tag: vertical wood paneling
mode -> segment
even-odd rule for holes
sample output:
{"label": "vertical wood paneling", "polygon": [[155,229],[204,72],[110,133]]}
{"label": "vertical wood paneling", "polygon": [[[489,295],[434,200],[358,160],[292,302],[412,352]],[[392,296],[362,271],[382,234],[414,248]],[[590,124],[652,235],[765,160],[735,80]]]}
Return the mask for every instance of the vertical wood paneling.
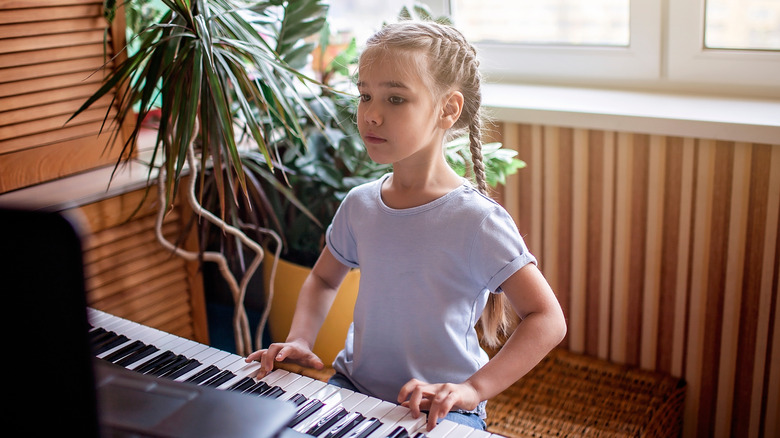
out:
{"label": "vertical wood paneling", "polygon": [[588,211],[587,206],[588,190],[588,134],[586,130],[578,129],[573,131],[572,150],[572,176],[571,191],[572,195],[571,236],[572,247],[571,256],[571,284],[570,288],[571,304],[569,322],[570,338],[570,350],[582,353],[585,348],[585,331],[587,304],[587,261]]}
{"label": "vertical wood paneling", "polygon": [[645,264],[643,283],[644,294],[642,303],[641,354],[639,363],[643,368],[650,369],[655,367],[657,356],[659,308],[660,302],[660,295],[661,263],[664,228],[663,224],[664,212],[664,192],[666,148],[663,138],[654,135],[650,140],[648,156],[647,203],[646,207],[647,213],[646,241],[644,258]]}
{"label": "vertical wood paneling", "polygon": [[[768,281],[767,288],[773,288],[774,294],[774,308],[768,308],[766,312],[773,312],[774,316],[771,350],[767,355],[768,359],[767,366],[768,373],[767,382],[763,387],[767,397],[766,408],[764,412],[755,414],[766,424],[758,424],[760,420],[751,416],[751,430],[758,429],[764,432],[763,436],[780,436],[780,324],[776,321],[780,313],[780,297],[778,297],[778,279],[777,274],[780,270],[780,245],[776,245],[774,275],[767,275]],[[776,171],[774,174],[775,188],[780,188],[780,181],[776,181],[780,175],[780,155],[775,150],[774,157],[774,167]],[[774,213],[774,218],[777,228],[774,233],[776,240],[780,235],[780,221],[778,221],[778,213]],[[780,200],[780,190],[773,190],[776,195],[775,201]],[[757,381],[755,386],[761,387],[761,383]],[[754,393],[760,392],[757,388]]]}
{"label": "vertical wood paneling", "polygon": [[[556,188],[554,189],[557,194],[557,206],[555,210],[557,217],[554,223],[556,227],[551,230],[555,235],[555,243],[550,246],[555,254],[557,276],[556,289],[561,300],[566,303],[563,307],[564,314],[571,318],[572,314],[572,254],[571,247],[573,239],[572,233],[573,229],[571,225],[575,219],[572,214],[573,198],[572,193],[573,145],[573,130],[569,128],[562,128],[557,130],[556,136],[558,151],[558,159]],[[564,348],[569,347],[570,338],[566,337],[560,345]],[[562,250],[564,241],[568,250]]]}
{"label": "vertical wood paneling", "polygon": [[[753,382],[750,388],[751,400],[750,422],[747,431],[751,437],[761,435],[760,421],[772,422],[766,428],[774,432],[763,436],[777,436],[778,426],[778,411],[777,400],[780,389],[779,375],[780,363],[778,359],[778,330],[779,322],[778,303],[780,299],[778,295],[778,257],[778,228],[778,213],[780,209],[780,148],[774,147],[768,152],[762,145],[757,154],[765,161],[764,165],[770,182],[765,190],[766,202],[762,243],[761,270],[756,281],[756,327]],[[758,409],[765,400],[769,403],[769,397],[773,397],[774,408],[766,404],[766,413],[761,416],[762,409]],[[769,351],[770,343],[770,326],[774,325],[774,342],[773,351]],[[775,302],[774,316],[772,317],[772,301]],[[772,261],[773,254],[775,258],[774,265]],[[762,172],[758,168],[755,173]]]}
{"label": "vertical wood paneling", "polygon": [[[603,265],[601,258],[606,238],[603,233],[602,224],[603,211],[605,203],[604,196],[604,168],[603,164],[605,133],[590,131],[588,135],[587,167],[588,171],[588,190],[585,200],[579,201],[585,203],[587,209],[586,216],[587,223],[585,257],[587,261],[584,281],[586,285],[585,324],[583,337],[585,343],[584,352],[593,356],[598,356],[600,325],[601,316],[605,313],[601,311],[602,300],[601,293],[603,283],[607,281],[608,276],[592,275],[588,272],[600,272]],[[573,256],[575,263],[578,255]]]}
{"label": "vertical wood paneling", "polygon": [[519,197],[506,203],[523,218],[517,221],[565,309],[570,331],[563,345],[567,349],[685,377],[687,384],[683,436],[776,436],[780,431],[777,418],[780,413],[780,302],[778,295],[780,254],[780,145],[762,145],[687,138],[507,123],[504,135],[517,140],[521,158],[528,162],[528,168],[521,170],[521,185],[507,192]]}
{"label": "vertical wood paneling", "polygon": [[530,245],[530,249],[541,257],[540,264],[541,269],[545,271],[546,267],[543,261],[545,248],[543,242],[544,225],[543,227],[544,186],[543,182],[544,170],[543,152],[544,148],[542,132],[542,127],[537,125],[531,126],[531,164],[531,177],[530,191],[526,193],[530,194],[530,212],[531,218]]}
{"label": "vertical wood paneling", "polygon": [[614,230],[613,277],[611,293],[612,297],[612,323],[610,339],[610,359],[620,363],[625,363],[627,356],[627,327],[630,317],[628,313],[629,303],[629,273],[631,249],[631,216],[633,196],[631,182],[634,149],[633,136],[620,132],[617,136],[616,173],[616,188],[614,201],[615,205],[615,217],[612,226]]}
{"label": "vertical wood paneling", "polygon": [[686,404],[684,434],[687,435],[696,430],[698,418],[697,408],[700,401],[701,379],[701,368],[704,361],[703,355],[704,327],[706,322],[708,266],[710,251],[712,208],[712,183],[715,175],[714,166],[714,141],[700,141],[698,149],[695,196],[694,203],[694,219],[696,226],[693,231],[691,272],[690,301],[688,323],[685,377],[688,385],[687,397],[691,402]]}
{"label": "vertical wood paneling", "polygon": [[710,236],[708,260],[705,270],[707,277],[706,288],[703,292],[706,297],[702,337],[702,361],[699,373],[701,377],[700,385],[699,426],[701,432],[710,437],[714,432],[714,418],[717,399],[719,395],[718,386],[720,339],[723,328],[722,320],[725,289],[725,276],[726,268],[730,202],[733,149],[723,142],[714,142],[714,172],[712,182],[712,198],[710,216]]}
{"label": "vertical wood paneling", "polygon": [[599,316],[599,341],[598,356],[604,359],[608,358],[610,353],[609,349],[611,328],[613,324],[611,311],[612,305],[613,276],[614,266],[612,262],[614,249],[614,236],[612,232],[615,218],[615,204],[613,200],[616,188],[616,174],[615,170],[616,154],[616,133],[608,132],[604,136],[603,171],[602,213],[601,231],[602,243],[602,253],[600,259],[601,268],[599,274],[601,281],[599,292]]}
{"label": "vertical wood paneling", "polygon": [[[506,182],[503,188],[503,204],[506,209],[515,220],[517,222],[519,222],[521,208],[520,205],[520,190],[522,189],[520,176],[522,173],[508,176]],[[519,152],[518,147],[520,133],[518,124],[507,124],[503,129],[503,136],[500,140],[505,148],[508,148]]]}
{"label": "vertical wood paneling", "polygon": [[[750,183],[751,145],[740,143],[735,145],[733,165],[730,217],[728,235],[725,289],[731,293],[724,295],[722,323],[724,327],[736,327],[739,319],[742,295],[741,287],[745,253],[745,239],[747,228],[747,219]],[[721,341],[717,387],[720,393],[733,394],[738,341],[738,330],[723,330]],[[732,404],[733,397],[717,397],[714,430],[716,437],[726,437],[730,436]]]}
{"label": "vertical wood paneling", "polygon": [[[780,321],[780,296],[778,296],[778,284],[780,272],[780,148],[772,147],[769,188],[767,196],[766,244],[764,248],[762,274],[760,290],[758,327],[760,331],[759,340],[754,361],[757,365],[766,359],[765,372],[765,380],[760,378],[759,372],[755,374],[752,391],[752,404],[757,404],[764,393],[766,398],[765,410],[751,412],[750,425],[750,436],[780,436]],[[775,328],[770,331],[772,324]],[[761,425],[762,419],[766,424]],[[774,256],[774,265],[771,263]]]}
{"label": "vertical wood paneling", "polygon": [[767,223],[769,186],[772,152],[773,146],[757,145],[752,152],[750,206],[748,216],[746,250],[742,288],[742,301],[738,326],[733,329],[739,330],[739,340],[737,359],[737,367],[740,371],[735,378],[735,389],[734,416],[732,420],[732,434],[746,436],[751,428],[750,422],[754,408],[761,411],[762,401],[766,395],[763,390],[754,391],[754,381],[758,378],[762,383],[762,389],[765,377],[764,368],[767,355],[763,355],[757,364],[755,360],[757,353],[766,346],[760,345],[762,334],[769,328],[759,326],[760,306],[761,302],[762,272],[768,265],[762,260],[766,249],[766,236],[768,227],[773,226]]}
{"label": "vertical wood paneling", "polygon": [[633,135],[631,180],[630,229],[629,236],[630,240],[628,258],[628,273],[626,294],[627,298],[626,308],[627,318],[624,338],[626,354],[624,362],[633,365],[639,365],[641,345],[637,340],[642,338],[641,328],[646,315],[642,308],[644,289],[645,254],[647,219],[648,176],[649,136],[645,135]]}
{"label": "vertical wood paneling", "polygon": [[559,285],[561,277],[560,265],[558,255],[559,243],[560,203],[559,189],[560,175],[560,144],[558,136],[560,130],[556,127],[546,127],[543,132],[543,174],[542,233],[543,242],[541,249],[542,259],[543,272],[553,279],[551,284],[554,290],[558,291],[559,299],[567,301],[562,295]]}
{"label": "vertical wood paneling", "polygon": [[682,141],[682,183],[680,187],[680,208],[679,239],[675,242],[670,242],[678,248],[678,268],[676,272],[675,303],[675,315],[680,315],[675,319],[672,361],[672,373],[677,376],[683,376],[685,371],[684,364],[688,343],[688,339],[686,335],[689,321],[688,314],[690,306],[690,282],[688,274],[690,269],[692,249],[691,240],[694,232],[693,209],[693,199],[695,187],[695,163],[696,149],[695,140],[688,138]]}

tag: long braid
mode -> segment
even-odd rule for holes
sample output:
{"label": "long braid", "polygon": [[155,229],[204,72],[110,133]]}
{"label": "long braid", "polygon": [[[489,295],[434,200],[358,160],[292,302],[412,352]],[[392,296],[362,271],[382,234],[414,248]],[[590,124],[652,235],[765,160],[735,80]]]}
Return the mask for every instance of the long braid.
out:
{"label": "long braid", "polygon": [[478,116],[472,119],[469,129],[470,151],[475,182],[479,191],[484,194],[488,195],[488,188],[486,180],[485,167],[483,160],[481,134],[482,125],[481,120]]}
{"label": "long braid", "polygon": [[[454,89],[463,93],[464,101],[461,115],[450,130],[449,136],[452,137],[468,131],[474,178],[477,188],[482,194],[488,194],[481,140],[482,132],[481,89],[482,78],[475,48],[453,27],[432,22],[403,21],[387,25],[367,41],[365,55],[373,48],[381,50],[389,48],[421,51],[427,55],[429,72],[433,82],[435,96],[441,96]],[[502,338],[511,328],[511,308],[503,293],[491,293],[484,311],[480,318],[479,323],[483,344],[491,348],[498,347]]]}

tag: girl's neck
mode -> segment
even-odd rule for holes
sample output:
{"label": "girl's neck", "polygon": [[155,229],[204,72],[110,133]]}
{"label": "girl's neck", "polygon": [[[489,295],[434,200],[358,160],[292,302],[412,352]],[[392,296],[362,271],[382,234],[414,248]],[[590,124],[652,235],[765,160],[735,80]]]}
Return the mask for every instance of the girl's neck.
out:
{"label": "girl's neck", "polygon": [[458,187],[463,183],[463,179],[443,160],[444,167],[436,166],[426,169],[408,169],[401,166],[395,166],[392,174],[384,183],[382,187],[382,198],[384,203],[390,207],[398,209],[410,208],[426,204],[445,195]]}

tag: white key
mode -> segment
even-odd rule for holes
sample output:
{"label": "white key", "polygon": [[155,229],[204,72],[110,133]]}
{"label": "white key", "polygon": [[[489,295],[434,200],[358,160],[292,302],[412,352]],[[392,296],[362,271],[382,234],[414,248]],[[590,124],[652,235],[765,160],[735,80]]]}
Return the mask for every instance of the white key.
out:
{"label": "white key", "polygon": [[302,389],[310,384],[314,379],[304,376],[300,376],[299,378],[287,385],[281,388],[285,390],[285,394],[279,397],[282,400],[288,400],[297,394],[299,394]]}
{"label": "white key", "polygon": [[367,418],[370,418],[369,413],[377,406],[383,401],[373,397],[366,397],[363,401],[356,405],[351,408],[351,412],[359,412]]}
{"label": "white key", "polygon": [[398,422],[400,422],[410,411],[409,409],[400,405],[393,405],[392,409],[384,416],[379,420],[384,424],[371,434],[368,438],[383,438],[385,437],[396,428]]}
{"label": "white key", "polygon": [[455,428],[454,428],[447,434],[447,438],[463,438],[470,437],[471,434],[476,431],[474,428],[461,424],[457,424]]}
{"label": "white key", "polygon": [[478,429],[472,429],[471,433],[468,436],[468,438],[490,438],[493,434],[484,430]]}
{"label": "white key", "polygon": [[427,416],[422,412],[418,418],[413,418],[410,410],[401,420],[396,423],[396,427],[400,426],[405,428],[411,435],[418,430],[425,427],[427,423]]}
{"label": "white key", "polygon": [[450,432],[456,428],[460,424],[445,419],[438,423],[434,429],[427,433],[427,438],[444,438],[448,437]]}
{"label": "white key", "polygon": [[338,390],[338,386],[330,385],[325,382],[313,379],[309,384],[300,390],[300,393],[309,399],[316,399],[322,401],[326,399]]}
{"label": "white key", "polygon": [[275,382],[290,373],[289,372],[281,369],[276,369],[261,379],[260,380],[272,386],[274,385],[274,381]]}

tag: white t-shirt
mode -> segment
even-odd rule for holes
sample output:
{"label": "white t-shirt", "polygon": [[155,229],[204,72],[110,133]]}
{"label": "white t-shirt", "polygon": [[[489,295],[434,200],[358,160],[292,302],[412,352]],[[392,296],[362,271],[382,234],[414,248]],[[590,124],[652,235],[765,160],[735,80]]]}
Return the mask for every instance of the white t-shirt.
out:
{"label": "white t-shirt", "polygon": [[479,344],[475,326],[483,310],[490,292],[500,292],[500,285],[517,270],[537,260],[528,250],[511,217],[498,203],[480,193],[467,182],[449,193],[427,204],[407,209],[393,209],[384,204],[381,197],[381,185],[388,176],[355,188],[346,196],[327,231],[326,240],[329,249],[338,260],[350,267],[361,268],[360,287],[354,311],[354,318],[343,349],[334,361],[334,369],[349,378],[362,393],[395,403],[401,387],[413,377],[430,383],[463,382],[487,362],[489,358]]}

